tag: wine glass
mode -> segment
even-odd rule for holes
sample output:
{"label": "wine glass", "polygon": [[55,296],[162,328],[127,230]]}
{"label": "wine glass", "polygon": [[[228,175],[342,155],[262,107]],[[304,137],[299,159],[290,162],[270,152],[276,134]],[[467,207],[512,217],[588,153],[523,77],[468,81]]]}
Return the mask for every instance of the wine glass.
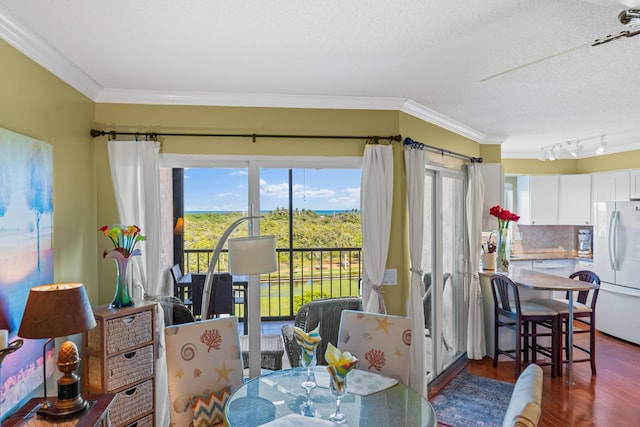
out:
{"label": "wine glass", "polygon": [[311,351],[301,344],[302,353],[300,359],[300,363],[302,367],[306,368],[307,373],[306,380],[301,383],[301,386],[306,390],[306,401],[301,406],[301,412],[303,416],[313,412],[313,405],[310,398],[311,390],[316,387],[315,377],[312,371],[313,367],[317,365],[317,360],[316,355],[317,345],[312,346]]}
{"label": "wine glass", "polygon": [[329,420],[339,424],[346,423],[347,417],[344,413],[340,412],[340,408],[341,400],[346,393],[347,387],[346,375],[343,376],[330,374],[330,393],[336,397],[336,408],[335,412],[329,416]]}

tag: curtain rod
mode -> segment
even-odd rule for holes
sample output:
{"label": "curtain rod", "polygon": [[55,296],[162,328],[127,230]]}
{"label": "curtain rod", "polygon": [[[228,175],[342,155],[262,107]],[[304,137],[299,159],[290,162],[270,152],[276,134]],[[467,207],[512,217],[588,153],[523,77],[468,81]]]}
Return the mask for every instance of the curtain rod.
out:
{"label": "curtain rod", "polygon": [[410,146],[413,148],[422,150],[423,149],[427,149],[431,151],[449,155],[471,161],[473,163],[482,163],[483,159],[480,157],[473,157],[458,153],[445,149],[427,145],[420,142],[415,141],[408,137],[404,139],[404,146]]}
{"label": "curtain rod", "polygon": [[91,129],[91,137],[95,137],[108,135],[111,139],[119,135],[142,136],[154,139],[161,136],[196,137],[231,137],[252,138],[253,143],[258,138],[276,138],[283,139],[287,138],[308,139],[361,139],[377,141],[380,140],[385,140],[399,142],[403,141],[401,135],[396,135],[384,137],[378,136],[358,136],[336,135],[292,135],[270,134],[219,134],[197,133],[164,133],[142,132],[124,132],[110,131]]}

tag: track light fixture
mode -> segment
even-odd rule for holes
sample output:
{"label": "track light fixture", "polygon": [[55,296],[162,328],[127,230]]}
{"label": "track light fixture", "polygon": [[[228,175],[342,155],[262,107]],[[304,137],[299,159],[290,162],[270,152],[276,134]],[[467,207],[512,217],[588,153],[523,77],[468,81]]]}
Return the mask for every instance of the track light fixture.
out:
{"label": "track light fixture", "polygon": [[[569,146],[569,153],[570,153],[572,157],[577,158],[579,157],[580,153],[583,149],[583,147],[580,142],[581,141],[576,141],[574,144],[576,145],[572,148]],[[573,144],[574,143],[569,143],[569,144]]]}
{"label": "track light fixture", "polygon": [[552,161],[558,159],[565,158],[569,155],[574,158],[579,158],[584,148],[581,141],[567,141],[562,143],[558,143],[545,147],[541,148],[541,151],[538,157],[539,160],[544,161],[548,160]]}

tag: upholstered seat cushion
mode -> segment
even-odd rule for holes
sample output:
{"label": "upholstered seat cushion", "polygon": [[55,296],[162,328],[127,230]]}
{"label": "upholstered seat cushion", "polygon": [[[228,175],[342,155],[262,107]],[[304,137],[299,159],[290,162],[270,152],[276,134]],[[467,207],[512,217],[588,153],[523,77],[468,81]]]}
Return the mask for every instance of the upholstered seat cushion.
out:
{"label": "upholstered seat cushion", "polygon": [[[531,300],[532,303],[539,304],[554,310],[561,314],[568,314],[569,306],[568,300],[564,299],[544,299],[540,298]],[[592,311],[591,307],[584,304],[578,302],[574,302],[573,307],[573,313],[589,313]]]}
{"label": "upholstered seat cushion", "polygon": [[[521,305],[521,316],[542,316],[549,315],[553,316],[558,314],[558,311],[548,307],[528,301],[522,301],[520,305]],[[511,306],[511,311],[516,314],[516,309],[514,303]]]}
{"label": "upholstered seat cushion", "polygon": [[531,364],[521,373],[516,382],[506,414],[503,421],[503,427],[536,427],[541,415],[541,405],[543,373],[542,368],[535,364]]}

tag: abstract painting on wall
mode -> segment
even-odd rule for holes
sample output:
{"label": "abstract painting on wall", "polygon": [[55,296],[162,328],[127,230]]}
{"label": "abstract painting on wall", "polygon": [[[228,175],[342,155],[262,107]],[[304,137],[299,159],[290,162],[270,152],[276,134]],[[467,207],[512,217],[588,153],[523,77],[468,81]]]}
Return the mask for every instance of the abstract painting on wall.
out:
{"label": "abstract painting on wall", "polygon": [[[53,283],[53,256],[52,149],[51,145],[5,129],[0,129],[0,329],[8,330],[9,343],[18,338],[17,334],[30,288],[37,285]],[[45,340],[24,340],[22,347],[5,357],[0,370],[0,419],[20,404],[29,394],[43,383],[43,363],[46,363],[47,377],[54,371],[54,346],[48,347],[43,361],[43,347]]]}

